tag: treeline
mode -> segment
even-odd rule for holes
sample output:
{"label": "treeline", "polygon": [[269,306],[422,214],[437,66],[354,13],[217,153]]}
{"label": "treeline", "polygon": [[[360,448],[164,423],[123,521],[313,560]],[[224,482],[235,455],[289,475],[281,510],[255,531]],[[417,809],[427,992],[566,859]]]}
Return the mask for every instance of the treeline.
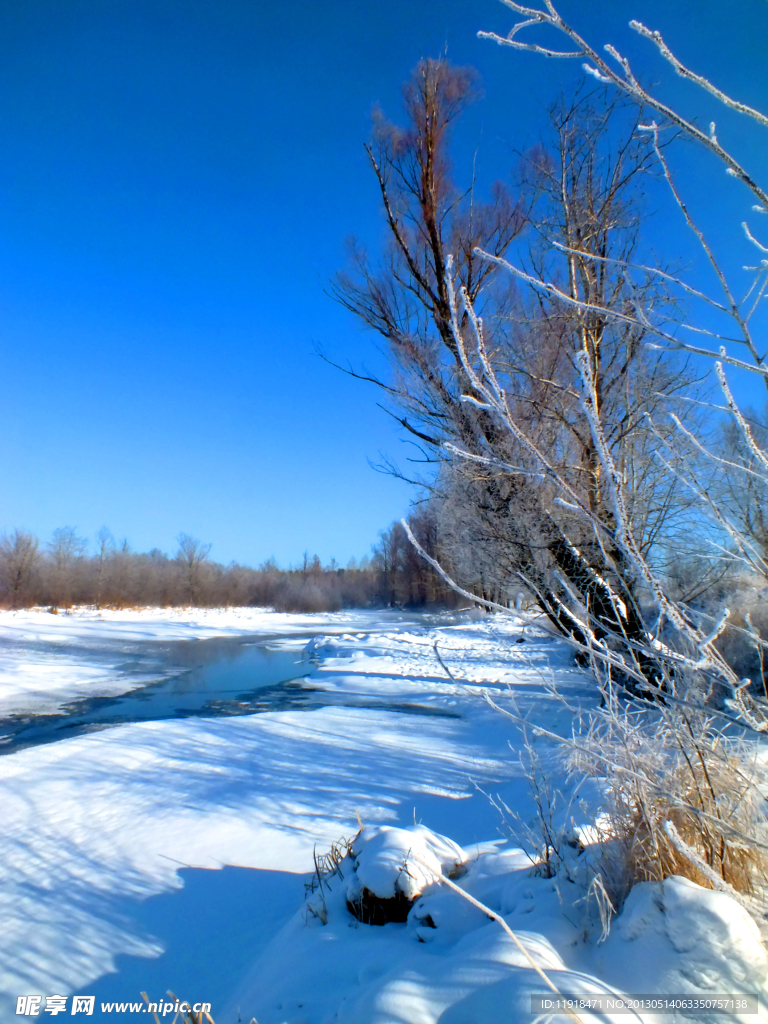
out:
{"label": "treeline", "polygon": [[[70,526],[55,530],[51,540],[43,545],[35,535],[18,528],[0,538],[0,605],[14,609],[41,606],[65,609],[78,604],[109,608],[194,606],[201,607],[244,606],[271,607],[281,611],[323,611],[367,607],[455,607],[457,596],[444,586],[439,576],[413,549],[400,522],[383,532],[371,555],[342,567],[334,561],[324,566],[318,556],[305,554],[300,566],[282,570],[271,560],[254,569],[234,562],[225,566],[210,559],[210,546],[182,532],[177,539],[179,549],[171,556],[157,549],[144,553],[132,551],[126,541],[118,545],[105,528],[95,537],[95,549]],[[434,557],[441,556],[436,520],[430,513],[421,511],[409,516],[409,525],[425,550]]]}

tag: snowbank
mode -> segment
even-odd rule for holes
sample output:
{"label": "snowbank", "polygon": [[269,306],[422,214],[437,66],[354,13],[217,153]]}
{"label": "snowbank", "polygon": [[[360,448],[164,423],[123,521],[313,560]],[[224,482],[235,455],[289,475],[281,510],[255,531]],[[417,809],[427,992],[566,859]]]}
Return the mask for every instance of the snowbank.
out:
{"label": "snowbank", "polygon": [[[299,1024],[305,1022],[352,1024],[478,1024],[533,1020],[532,997],[553,996],[537,967],[562,997],[582,1000],[581,1020],[625,1021],[626,1012],[611,1012],[609,998],[643,996],[709,1001],[724,995],[747,995],[762,1000],[759,1013],[734,1009],[711,1019],[765,1021],[767,960],[755,922],[735,900],[676,877],[661,883],[642,883],[633,889],[605,944],[599,945],[585,936],[584,888],[568,884],[567,879],[538,877],[520,849],[466,851],[422,826],[363,829],[337,870],[307,900],[317,905],[321,893],[323,914],[297,912],[253,965],[250,980],[239,993],[240,1004],[256,1010],[260,1024]],[[359,922],[350,912],[349,895],[363,884],[385,898],[400,892],[420,893],[404,923],[377,927]],[[438,881],[459,862],[466,867],[459,885],[508,922],[517,942],[484,912]],[[679,1020],[679,1016],[647,1011],[638,1015],[644,1021]],[[706,1010],[679,1015],[689,1019],[710,1020]],[[603,1000],[602,1013],[589,1012],[596,999]],[[569,1020],[556,1012],[550,1020]],[[421,876],[411,869],[424,866]]]}

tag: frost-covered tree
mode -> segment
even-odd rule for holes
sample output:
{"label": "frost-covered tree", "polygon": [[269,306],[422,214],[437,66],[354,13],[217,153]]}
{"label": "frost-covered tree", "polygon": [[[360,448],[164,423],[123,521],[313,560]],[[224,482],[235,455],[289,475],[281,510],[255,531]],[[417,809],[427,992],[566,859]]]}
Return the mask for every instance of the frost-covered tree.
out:
{"label": "frost-covered tree", "polygon": [[[485,452],[456,444],[447,446],[459,467],[475,465],[525,488],[542,479],[548,488],[547,505],[564,509],[572,522],[564,528],[565,539],[582,570],[586,585],[575,575],[560,575],[562,590],[552,596],[563,616],[575,623],[570,635],[611,673],[638,692],[673,692],[679,672],[689,673],[705,687],[721,686],[744,721],[760,721],[748,708],[741,683],[715,644],[727,624],[727,612],[709,629],[671,596],[633,520],[633,493],[620,450],[612,441],[622,407],[606,408],[599,360],[595,358],[595,330],[637,338],[638,348],[714,359],[718,381],[742,448],[741,459],[729,459],[707,447],[693,420],[671,409],[646,410],[645,419],[657,443],[654,457],[673,487],[681,483],[699,500],[699,517],[708,516],[720,530],[733,555],[748,564],[761,555],[753,531],[746,531],[716,500],[716,486],[726,469],[752,480],[768,480],[768,455],[734,400],[726,374],[727,366],[748,370],[768,381],[767,359],[752,330],[768,281],[768,260],[745,271],[750,277],[745,299],[736,302],[737,284],[726,274],[704,232],[696,224],[667,160],[664,138],[668,129],[687,136],[720,158],[729,174],[746,186],[760,212],[768,210],[764,188],[720,143],[713,124],[707,133],[642,87],[626,60],[609,44],[606,59],[563,21],[550,0],[540,9],[502,0],[525,18],[500,43],[557,57],[584,57],[585,70],[604,85],[616,87],[637,105],[642,117],[638,124],[681,217],[705,255],[720,294],[706,292],[663,267],[640,262],[630,246],[622,252],[595,245],[581,231],[555,241],[568,264],[568,274],[558,281],[515,259],[477,250],[476,256],[506,270],[511,278],[530,287],[539,302],[561,310],[571,329],[574,397],[589,433],[589,444],[604,497],[595,502],[587,473],[587,486],[567,470],[557,446],[526,417],[514,392],[503,353],[460,279],[449,270],[453,335],[469,385],[460,399],[496,424],[495,436],[487,435]],[[736,329],[729,340],[707,321],[697,325],[692,315],[673,328],[667,308],[656,299],[655,281],[730,320]],[[676,70],[722,102],[766,128],[768,119],[682,66],[658,34],[633,21],[632,27],[651,41]],[[519,38],[540,24],[566,35],[570,48],[556,49]],[[649,618],[632,599],[634,587],[641,586],[653,610]],[[745,243],[768,254],[768,249],[745,224]],[[602,274],[622,282],[616,291],[596,288]],[[603,569],[584,550],[584,539],[605,558]],[[633,397],[625,403],[629,414],[640,403]],[[647,115],[649,108],[665,118],[660,123]],[[721,344],[708,350],[705,339]]]}
{"label": "frost-covered tree", "polygon": [[[667,185],[681,225],[688,229],[711,273],[712,286],[699,287],[695,281],[657,267],[639,266],[627,258],[621,264],[634,281],[648,273],[665,280],[688,304],[688,314],[677,332],[670,330],[663,314],[651,304],[635,301],[629,309],[611,311],[615,319],[634,328],[641,327],[665,348],[716,360],[724,365],[758,372],[768,388],[768,351],[760,342],[766,323],[760,316],[761,302],[768,286],[768,248],[745,220],[738,230],[750,265],[742,268],[736,279],[714,242],[693,216],[690,174],[680,179],[672,170],[665,151],[668,137],[686,138],[717,159],[723,170],[745,188],[745,198],[752,202],[752,214],[768,212],[768,187],[736,158],[731,144],[720,141],[714,121],[705,130],[697,118],[684,115],[645,85],[622,54],[610,42],[597,50],[565,21],[551,0],[536,8],[510,0],[500,1],[522,17],[505,38],[493,32],[479,32],[480,37],[493,40],[501,45],[542,54],[548,57],[580,60],[586,74],[627,97],[643,114],[638,129],[644,133]],[[685,66],[668,47],[660,33],[633,19],[629,27],[655,47],[661,57],[681,76],[726,107],[762,129],[768,129],[768,116],[726,94],[704,76]],[[575,303],[556,283],[545,283],[530,278],[520,266],[507,266],[513,276],[564,302]],[[566,40],[561,47],[529,38],[530,33],[540,27],[550,28]],[[581,305],[581,314],[606,311],[602,303]],[[717,320],[729,326],[732,334],[726,337]],[[496,254],[487,253],[492,262]]]}
{"label": "frost-covered tree", "polygon": [[114,547],[114,539],[110,531],[106,526],[102,526],[96,537],[97,547],[98,569],[96,595],[96,604],[97,608],[101,607],[102,598],[105,589],[106,577],[106,571],[108,567],[108,557],[109,553]]}
{"label": "frost-covered tree", "polygon": [[[611,306],[631,301],[621,263],[634,252],[639,225],[641,185],[653,158],[637,137],[637,118],[630,109],[588,93],[552,110],[552,146],[529,153],[523,164],[517,201],[499,186],[491,203],[480,203],[472,180],[462,192],[449,176],[449,130],[472,97],[472,75],[443,61],[422,61],[404,88],[406,125],[400,129],[377,117],[369,158],[378,183],[390,237],[387,255],[377,266],[353,246],[351,270],[338,276],[333,293],[344,305],[387,340],[393,374],[374,381],[385,391],[392,414],[416,441],[422,462],[444,468],[428,484],[444,509],[462,507],[471,533],[499,555],[487,573],[463,578],[472,592],[502,594],[526,584],[559,630],[579,636],[577,623],[562,614],[562,587],[574,587],[610,629],[617,625],[615,608],[597,581],[609,570],[604,552],[563,507],[553,505],[550,483],[533,473],[505,474],[483,461],[490,450],[509,464],[530,466],[530,458],[485,410],[464,400],[470,383],[451,325],[450,287],[462,287],[473,310],[483,316],[486,339],[517,415],[594,507],[605,511],[605,490],[600,463],[579,398],[576,356],[584,344],[589,348],[604,423],[611,423],[610,442],[633,486],[632,515],[645,546],[657,543],[675,505],[650,460],[646,414],[666,403],[687,382],[679,362],[645,348],[643,325],[624,326],[597,312],[587,322],[552,296],[526,301],[504,270],[510,251],[520,252],[520,234],[527,225],[529,271],[543,280],[559,277],[573,295]],[[630,573],[622,581],[627,612],[622,628],[640,630]],[[650,276],[641,290],[662,306],[664,285]],[[471,456],[460,472],[444,469],[455,448]],[[577,259],[564,251],[578,244],[587,250]],[[603,259],[597,271],[591,254]]]}
{"label": "frost-covered tree", "polygon": [[[632,301],[621,306],[587,294],[577,295],[557,281],[533,274],[517,261],[505,264],[513,279],[531,286],[542,301],[568,306],[585,325],[592,317],[605,317],[624,330],[640,331],[657,352],[682,352],[704,366],[711,360],[730,420],[710,444],[688,410],[671,420],[675,434],[668,434],[669,418],[656,415],[653,425],[656,465],[664,468],[667,479],[683,484],[721,534],[721,545],[765,578],[763,498],[766,468],[764,449],[765,424],[759,415],[743,417],[733,397],[728,375],[745,371],[756,375],[768,386],[765,301],[768,278],[768,247],[760,238],[759,226],[733,224],[729,246],[742,248],[742,266],[735,272],[730,265],[730,256],[711,228],[713,209],[700,209],[697,202],[704,162],[676,173],[668,150],[682,139],[696,144],[702,152],[716,157],[727,174],[744,188],[745,212],[750,219],[766,210],[767,185],[737,160],[730,142],[720,138],[714,121],[704,130],[698,118],[685,115],[645,86],[626,58],[611,43],[596,49],[566,22],[550,0],[538,7],[505,0],[505,5],[523,17],[504,38],[492,33],[479,33],[505,46],[543,54],[549,58],[580,59],[586,74],[633,103],[639,111],[638,128],[665,184],[677,226],[668,236],[676,239],[671,252],[679,252],[681,231],[686,232],[699,254],[700,270],[682,275],[662,266],[642,264],[632,253],[607,256],[625,277]],[[728,109],[744,117],[744,127],[768,128],[767,115],[731,97],[699,73],[683,65],[659,33],[634,20],[629,26],[656,49],[659,55],[681,76]],[[662,283],[687,314],[679,323],[671,322],[664,308],[655,303],[642,290],[649,277]],[[567,244],[570,260],[590,263],[596,275],[607,263],[606,257],[575,240]],[[551,32],[536,39],[530,34],[542,27]],[[558,32],[565,45],[558,45],[550,30]],[[499,264],[494,253],[486,253],[489,261]],[[596,380],[596,403],[601,402]]]}
{"label": "frost-covered tree", "polygon": [[[633,882],[680,874],[741,900],[764,881],[768,856],[765,822],[765,770],[748,733],[768,733],[768,689],[756,688],[723,653],[720,642],[729,628],[729,609],[710,619],[672,593],[634,521],[632,487],[611,437],[616,415],[605,411],[590,335],[594,322],[634,334],[651,351],[684,354],[712,366],[725,403],[709,417],[725,412],[728,446],[712,444],[691,415],[664,406],[645,417],[657,442],[654,458],[672,486],[684,485],[697,501],[695,523],[704,544],[706,523],[717,529],[724,555],[754,569],[763,557],[761,499],[768,477],[764,422],[745,416],[734,398],[730,377],[743,370],[768,384],[763,298],[768,287],[768,246],[749,224],[742,225],[742,245],[760,253],[758,265],[734,271],[717,256],[715,238],[728,232],[726,223],[710,236],[695,222],[690,176],[674,176],[664,144],[670,136],[685,136],[713,156],[742,186],[755,214],[768,212],[768,194],[759,174],[743,168],[711,124],[707,132],[644,87],[626,59],[610,44],[597,51],[563,20],[551,0],[538,7],[502,0],[523,18],[505,38],[484,32],[499,43],[556,58],[579,58],[590,76],[623,93],[641,110],[640,124],[682,226],[689,229],[710,270],[712,286],[627,253],[604,253],[571,238],[560,249],[573,267],[584,265],[587,281],[610,268],[625,281],[618,296],[574,289],[571,276],[556,279],[537,273],[516,254],[501,260],[492,253],[477,253],[531,289],[537,300],[567,310],[575,326],[574,389],[596,457],[605,498],[596,503],[575,476],[564,473],[558,450],[533,429],[508,387],[508,368],[471,297],[450,272],[453,335],[469,384],[461,399],[494,420],[500,441],[481,453],[455,445],[450,449],[458,467],[478,465],[509,480],[546,480],[551,504],[569,512],[568,536],[583,532],[603,552],[607,571],[594,574],[593,585],[615,612],[613,626],[568,578],[556,598],[564,615],[577,625],[570,637],[588,658],[604,692],[601,707],[576,710],[573,734],[565,737],[534,724],[567,752],[571,770],[598,778],[606,800],[597,839],[603,849],[600,883],[618,906]],[[632,21],[631,27],[652,43],[678,73],[764,130],[768,117],[729,96],[700,75],[683,66],[658,33]],[[675,324],[644,286],[657,281],[689,307],[685,319]],[[627,577],[642,589],[646,600],[635,629],[627,601]],[[531,38],[531,31],[543,26],[567,38],[563,46]],[[746,617],[743,631],[763,653],[768,646]],[[508,459],[503,441],[525,458]],[[680,237],[670,232],[671,246],[679,253]],[[514,709],[498,708],[521,722]],[[733,500],[723,501],[725,484]]]}
{"label": "frost-covered tree", "polygon": [[[501,338],[493,325],[494,366],[516,418],[595,514],[610,514],[604,472],[580,398],[579,353],[588,353],[605,438],[626,480],[633,530],[642,548],[658,556],[690,500],[655,463],[651,452],[659,443],[649,426],[648,416],[669,410],[690,387],[693,376],[682,360],[647,348],[643,327],[626,325],[596,311],[586,318],[575,314],[572,306],[540,292],[520,293]],[[531,277],[543,282],[558,279],[569,296],[608,308],[627,306],[638,293],[658,306],[667,305],[665,291],[650,277],[630,291],[622,265],[637,248],[642,219],[642,191],[652,158],[637,137],[637,117],[600,94],[585,93],[551,108],[551,147],[533,151],[523,164],[526,193],[531,195],[529,245],[518,254]],[[472,501],[478,508],[477,521],[468,529],[496,559],[497,571],[488,566],[485,579],[519,589],[521,582],[529,587],[564,630],[573,630],[556,612],[563,589],[556,577],[563,574],[611,629],[616,623],[613,605],[605,603],[595,576],[611,572],[619,553],[605,552],[579,518],[553,500],[557,495],[512,434],[489,431],[475,447],[456,446],[473,458],[458,462],[464,495],[456,495],[456,483],[448,488],[454,510]],[[623,600],[628,606],[636,600],[631,574],[623,574]],[[521,473],[499,473],[497,460],[522,467]],[[490,483],[508,501],[495,505],[490,499]]]}

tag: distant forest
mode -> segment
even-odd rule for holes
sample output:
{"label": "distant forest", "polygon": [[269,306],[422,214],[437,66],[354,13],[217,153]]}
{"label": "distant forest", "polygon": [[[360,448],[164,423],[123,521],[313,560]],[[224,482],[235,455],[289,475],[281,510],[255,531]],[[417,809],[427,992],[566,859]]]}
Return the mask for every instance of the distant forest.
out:
{"label": "distant forest", "polygon": [[[42,544],[33,534],[19,529],[0,537],[0,605],[7,608],[48,607],[64,609],[77,605],[116,608],[151,606],[266,606],[282,611],[325,611],[356,607],[454,607],[461,601],[414,549],[398,521],[381,534],[371,556],[339,567],[334,560],[323,566],[318,556],[305,555],[300,567],[281,569],[271,560],[254,569],[235,563],[224,566],[210,559],[210,546],[182,532],[177,538],[178,550],[172,557],[157,549],[145,553],[133,552],[127,543],[117,544],[108,530],[103,528],[97,536],[95,554],[89,542],[69,526],[57,529],[49,543]],[[424,549],[435,558],[441,555],[435,518],[428,513],[414,513],[408,523]]]}

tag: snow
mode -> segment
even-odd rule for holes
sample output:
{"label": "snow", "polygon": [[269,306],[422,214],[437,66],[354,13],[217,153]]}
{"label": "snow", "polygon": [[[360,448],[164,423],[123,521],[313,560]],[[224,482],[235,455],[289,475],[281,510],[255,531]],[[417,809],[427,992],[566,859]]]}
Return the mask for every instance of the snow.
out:
{"label": "snow", "polygon": [[[765,998],[766,958],[755,923],[733,899],[677,877],[658,883],[642,883],[633,890],[605,945],[585,942],[578,926],[583,890],[569,892],[562,880],[531,876],[529,861],[520,851],[510,850],[470,857],[461,885],[496,913],[501,912],[518,937],[524,951],[485,914],[450,891],[435,885],[414,905],[406,925],[377,928],[350,922],[344,881],[332,879],[326,887],[327,925],[297,913],[255,963],[243,1003],[258,1006],[259,1024],[281,1021],[323,1021],[419,1024],[445,1023],[492,1024],[499,1020],[530,1020],[531,995],[546,993],[547,988],[528,960],[529,956],[562,994],[572,996],[633,994],[683,996],[759,992]],[[400,860],[429,838],[422,827],[392,831],[399,841]],[[624,1015],[607,1013],[607,1019],[622,1020]],[[321,984],[323,977],[334,979],[331,986]]]}
{"label": "snow", "polygon": [[20,611],[0,611],[0,639],[43,640],[50,643],[91,639],[131,639],[144,640],[201,639],[207,637],[243,634],[289,634],[338,624],[367,626],[381,618],[381,613],[357,612],[300,614],[275,612],[264,608],[143,608],[120,610],[83,607],[62,612],[39,608]]}
{"label": "snow", "polygon": [[[157,613],[58,616],[37,612],[0,615],[3,666],[13,687],[14,637],[34,635],[39,680],[57,674],[62,690],[80,685],[94,644],[101,643],[116,665],[124,641],[198,638],[211,629],[290,636],[316,628],[307,652],[316,665],[310,683],[322,689],[329,706],[230,718],[165,720],[124,725],[0,756],[0,915],[0,1021],[14,1019],[16,995],[82,993],[98,999],[94,1020],[119,1021],[133,1015],[99,1014],[101,1000],[158,999],[169,988],[184,999],[212,1001],[215,1024],[300,1024],[482,1024],[532,1019],[530,995],[546,991],[529,955],[563,993],[760,993],[760,1015],[720,1014],[716,1020],[766,1021],[766,957],[757,926],[736,901],[677,878],[636,886],[603,943],[585,889],[589,852],[574,844],[573,869],[552,879],[540,876],[483,794],[497,794],[527,822],[534,810],[519,760],[520,733],[481,698],[508,699],[553,731],[568,729],[567,715],[549,699],[546,682],[554,676],[573,704],[589,705],[595,694],[563,645],[521,620],[395,627],[387,616],[277,616],[269,612]],[[348,894],[364,887],[386,898],[398,889],[414,902],[406,923],[375,926],[357,922],[347,907]],[[315,855],[358,833],[339,875],[324,879],[326,925],[306,910],[304,884],[310,881]],[[485,913],[439,882],[445,874],[507,922],[528,955]],[[594,818],[594,795],[585,788],[570,810],[583,837]],[[530,736],[543,766],[555,772],[551,740]],[[88,684],[100,691],[109,684],[108,657]],[[645,1013],[648,1022],[676,1019]]]}
{"label": "snow", "polygon": [[262,608],[197,609],[174,608],[149,608],[126,610],[83,608],[54,613],[47,609],[37,608],[26,611],[0,611],[0,717],[54,712],[68,701],[90,696],[116,696],[160,676],[160,670],[149,665],[126,667],[126,652],[154,641],[171,642],[251,635],[255,637],[280,636],[284,645],[292,635],[339,626],[365,628],[381,627],[382,613],[359,612],[300,614],[278,613]]}
{"label": "snow", "polygon": [[384,825],[362,830],[350,850],[354,859],[354,873],[347,887],[347,899],[358,899],[364,888],[380,898],[389,899],[400,893],[411,900],[443,875],[452,875],[465,859],[465,854],[454,842],[422,826],[405,829]]}
{"label": "snow", "polygon": [[[631,891],[616,925],[616,936],[608,940],[607,950],[630,944],[655,963],[667,991],[684,992],[694,986],[703,990],[743,991],[757,980],[765,981],[768,970],[768,959],[756,924],[745,910],[728,895],[704,889],[684,878],[673,877],[662,883],[642,882]],[[631,969],[631,965],[625,965],[625,976]]]}

